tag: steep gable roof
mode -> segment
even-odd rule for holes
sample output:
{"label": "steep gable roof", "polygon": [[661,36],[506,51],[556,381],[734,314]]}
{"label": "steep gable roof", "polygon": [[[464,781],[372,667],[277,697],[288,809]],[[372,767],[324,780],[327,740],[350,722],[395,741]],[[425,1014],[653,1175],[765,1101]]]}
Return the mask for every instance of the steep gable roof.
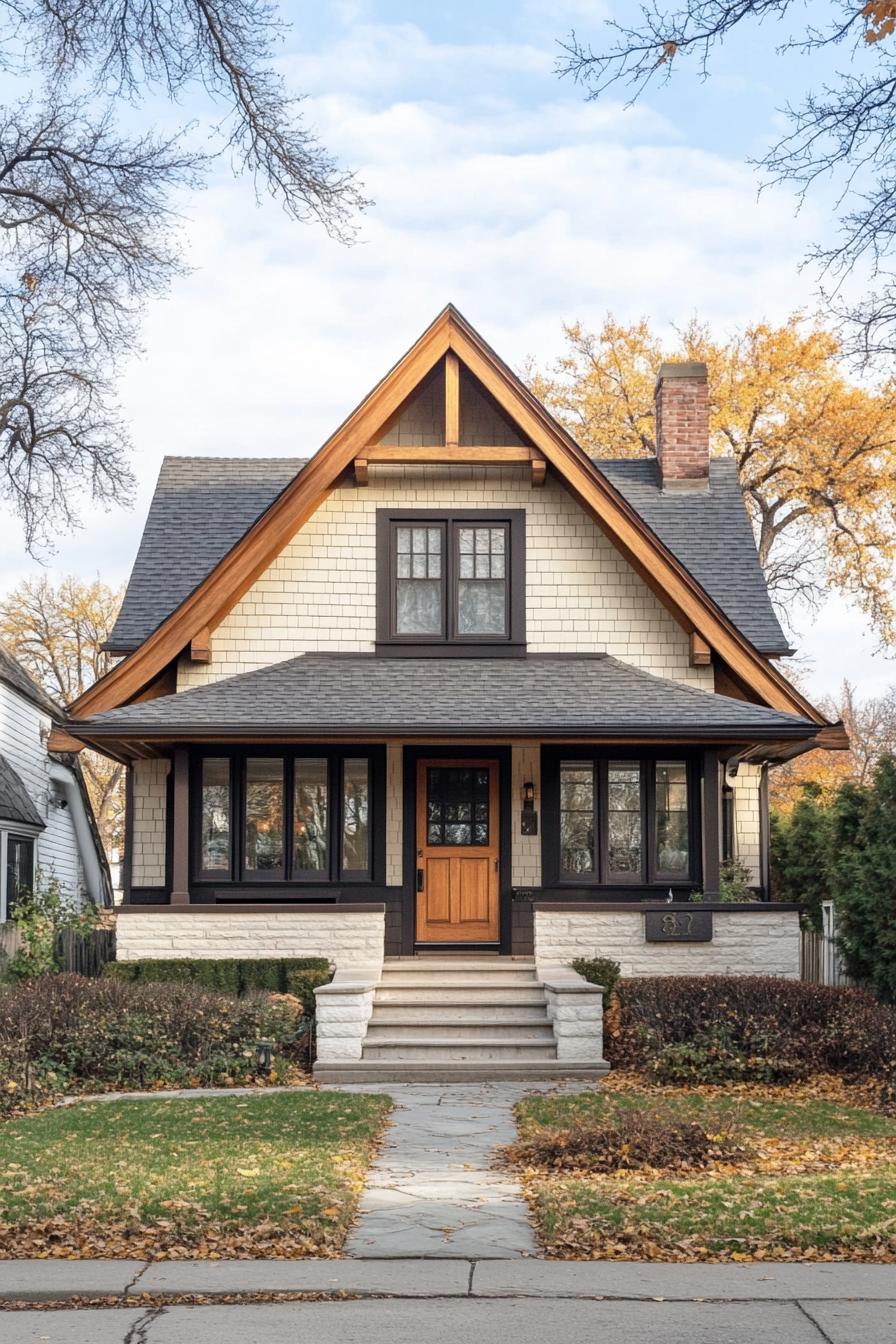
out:
{"label": "steep gable roof", "polygon": [[4,682],[30,702],[52,718],[60,720],[65,717],[64,711],[43,689],[24,668],[8,649],[0,644],[0,681]]}
{"label": "steep gable roof", "polygon": [[201,630],[215,627],[326,498],[347,468],[367,455],[368,447],[441,358],[449,355],[478,380],[494,403],[514,421],[525,440],[560,477],[613,543],[684,627],[695,631],[765,703],[823,724],[825,720],[756,649],[676,556],[645,523],[620,492],[454,308],[447,307],[407,353],[381,381],[216,566],[140,646],[72,705],[72,713],[79,718],[126,703],[141,693]]}
{"label": "steep gable roof", "polygon": [[[164,459],[126,594],[107,647],[116,654],[133,651],[191,593],[306,464],[307,459],[171,457]],[[782,656],[790,650],[770,602],[733,460],[720,459],[711,463],[709,491],[682,495],[660,490],[656,459],[631,460],[593,459],[596,465],[746,637],[766,656]]]}

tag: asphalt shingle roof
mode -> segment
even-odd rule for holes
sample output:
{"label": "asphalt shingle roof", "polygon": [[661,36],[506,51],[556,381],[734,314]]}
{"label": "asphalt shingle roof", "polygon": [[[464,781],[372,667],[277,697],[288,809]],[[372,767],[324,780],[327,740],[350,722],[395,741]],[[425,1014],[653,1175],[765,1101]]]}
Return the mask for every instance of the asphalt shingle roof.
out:
{"label": "asphalt shingle roof", "polygon": [[646,523],[721,608],[736,627],[767,656],[791,651],[772,605],[761,568],[734,460],[722,458],[710,462],[710,489],[703,491],[665,492],[660,489],[656,459],[598,460],[596,464],[641,516]]}
{"label": "asphalt shingle roof", "polygon": [[[291,458],[240,458],[166,457],[163,463],[125,597],[108,646],[121,653],[137,647],[197,586],[291,481],[307,459]],[[596,464],[634,507],[650,527],[748,639],[766,654],[786,653],[788,646],[769,599],[733,461],[717,460],[711,464],[710,490],[677,495],[660,491],[655,460],[600,460]]]}
{"label": "asphalt shingle roof", "polygon": [[692,738],[723,734],[786,738],[812,736],[818,726],[796,716],[659,678],[605,655],[579,657],[538,655],[523,659],[491,658],[388,658],[369,655],[308,654],[258,670],[241,674],[198,688],[101,713],[78,724],[90,736],[134,736],[214,732],[333,735],[377,732],[490,734],[523,730],[542,734],[664,732]]}
{"label": "asphalt shingle roof", "polygon": [[65,717],[63,710],[43,689],[8,650],[0,644],[0,681],[4,682],[33,704],[55,719],[61,719]]}
{"label": "asphalt shingle roof", "polygon": [[45,823],[30,796],[22,780],[5,757],[0,753],[0,820],[15,823],[45,828]]}

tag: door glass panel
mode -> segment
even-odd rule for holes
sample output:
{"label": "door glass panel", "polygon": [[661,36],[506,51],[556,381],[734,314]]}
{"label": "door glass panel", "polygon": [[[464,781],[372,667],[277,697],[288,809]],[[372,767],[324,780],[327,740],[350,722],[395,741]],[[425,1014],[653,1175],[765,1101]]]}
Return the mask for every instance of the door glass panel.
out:
{"label": "door glass panel", "polygon": [[200,869],[205,873],[224,873],[229,875],[231,859],[231,807],[230,760],[225,757],[207,757],[202,760],[201,837]]}
{"label": "door glass panel", "polygon": [[595,833],[594,826],[595,804],[594,771],[592,764],[585,762],[562,762],[560,766],[560,870],[565,874],[593,873],[595,869]]}
{"label": "door glass panel", "polygon": [[656,766],[656,865],[658,873],[687,876],[690,867],[689,844],[688,800],[687,768],[684,762],[658,762]]}
{"label": "door glass panel", "polygon": [[458,526],[457,531],[457,630],[459,635],[483,635],[500,636],[507,635],[506,525],[490,527]]}
{"label": "door glass panel", "polygon": [[641,767],[639,762],[611,762],[608,766],[608,871],[611,876],[636,877],[642,873],[643,834],[641,807]]}
{"label": "door glass panel", "polygon": [[328,868],[328,761],[324,758],[300,758],[295,760],[294,787],[294,815],[293,872],[326,875]]}
{"label": "door glass panel", "polygon": [[246,768],[245,870],[283,876],[283,761],[278,758],[247,758]]}
{"label": "door glass panel", "polygon": [[346,758],[343,763],[343,793],[342,866],[343,872],[368,873],[369,867],[369,760],[365,758]]}
{"label": "door glass panel", "polygon": [[431,846],[487,846],[489,842],[489,767],[432,767],[427,768],[426,826],[426,843]]}
{"label": "door glass panel", "polygon": [[443,597],[443,529],[439,526],[408,525],[395,527],[395,555],[396,571],[395,618],[397,634],[442,635],[444,628]]}

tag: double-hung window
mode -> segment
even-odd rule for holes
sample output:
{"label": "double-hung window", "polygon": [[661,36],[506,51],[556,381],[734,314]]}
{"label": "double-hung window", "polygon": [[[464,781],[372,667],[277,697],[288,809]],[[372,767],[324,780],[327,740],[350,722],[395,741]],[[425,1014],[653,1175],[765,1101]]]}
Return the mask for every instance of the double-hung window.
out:
{"label": "double-hung window", "polygon": [[379,651],[424,653],[485,650],[491,653],[524,652],[525,570],[525,513],[519,509],[500,515],[472,512],[467,514],[390,512],[382,510],[378,512],[377,643]]}
{"label": "double-hung window", "polygon": [[7,833],[0,838],[4,843],[0,845],[0,850],[5,850],[4,865],[0,882],[0,919],[10,920],[18,902],[33,890],[35,875],[35,841],[34,837]]}
{"label": "double-hung window", "polygon": [[642,885],[687,883],[699,873],[694,832],[696,785],[694,766],[689,759],[670,756],[622,756],[546,749],[543,761],[545,808],[543,849],[545,880],[572,885]]}
{"label": "double-hung window", "polygon": [[203,755],[194,769],[194,873],[198,882],[241,882],[250,884],[283,881],[294,883],[330,883],[374,880],[374,812],[383,808],[381,751],[350,748],[297,749],[276,753],[250,747],[244,751]]}

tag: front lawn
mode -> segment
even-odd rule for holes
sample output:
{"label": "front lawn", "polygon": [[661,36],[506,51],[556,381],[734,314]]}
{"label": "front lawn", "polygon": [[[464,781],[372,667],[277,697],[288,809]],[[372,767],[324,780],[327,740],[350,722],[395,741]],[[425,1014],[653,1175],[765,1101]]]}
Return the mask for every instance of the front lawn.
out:
{"label": "front lawn", "polygon": [[[839,1086],[660,1089],[634,1086],[624,1077],[577,1097],[531,1097],[517,1107],[520,1140],[507,1154],[520,1172],[546,1253],[557,1257],[674,1260],[829,1259],[896,1260],[896,1120],[871,1109],[869,1094]],[[611,1126],[623,1137],[634,1121],[632,1148],[645,1137],[637,1130],[643,1116],[654,1117],[667,1132],[679,1125],[697,1125],[709,1139],[709,1157],[689,1168],[688,1144],[648,1166],[629,1165],[624,1143],[617,1143],[618,1170],[595,1171],[588,1138]]]}
{"label": "front lawn", "polygon": [[302,1093],[84,1104],[44,1112],[0,1126],[0,1257],[52,1256],[181,1258],[290,1257],[337,1254],[350,1224],[369,1161],[391,1103],[386,1097],[307,1091]]}

